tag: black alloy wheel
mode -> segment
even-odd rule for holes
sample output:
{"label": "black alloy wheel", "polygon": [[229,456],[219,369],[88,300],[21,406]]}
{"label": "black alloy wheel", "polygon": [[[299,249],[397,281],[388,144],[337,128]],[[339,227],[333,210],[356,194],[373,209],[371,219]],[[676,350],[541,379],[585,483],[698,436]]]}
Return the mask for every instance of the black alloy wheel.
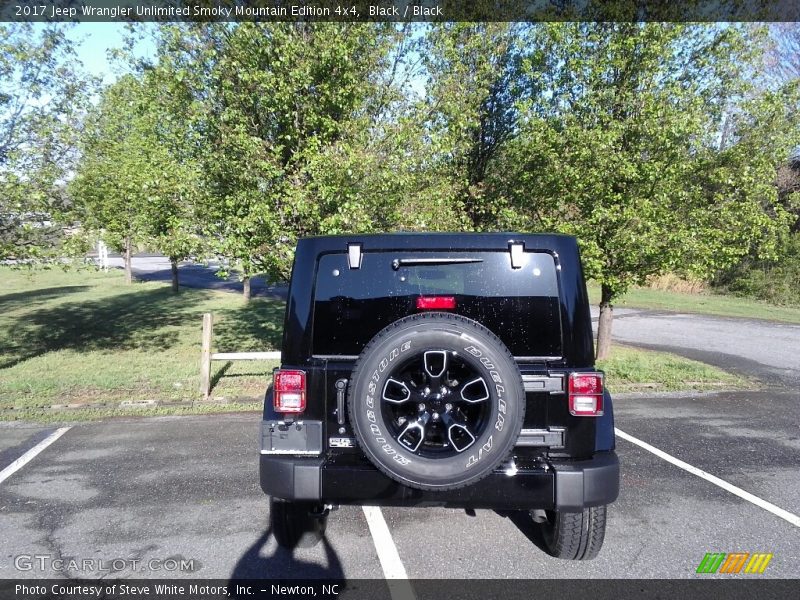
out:
{"label": "black alloy wheel", "polygon": [[465,451],[472,446],[489,425],[490,381],[464,356],[445,348],[424,350],[391,370],[382,391],[381,400],[385,403],[384,420],[393,438],[417,456],[436,458],[455,455]]}

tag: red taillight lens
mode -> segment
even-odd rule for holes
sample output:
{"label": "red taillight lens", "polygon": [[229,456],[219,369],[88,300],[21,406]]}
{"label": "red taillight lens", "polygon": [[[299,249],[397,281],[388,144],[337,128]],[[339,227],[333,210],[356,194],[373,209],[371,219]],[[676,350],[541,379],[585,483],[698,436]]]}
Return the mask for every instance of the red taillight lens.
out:
{"label": "red taillight lens", "polygon": [[274,373],[273,390],[273,405],[276,412],[283,413],[300,413],[304,411],[306,407],[306,376],[305,372],[297,370],[279,370]]}
{"label": "red taillight lens", "polygon": [[569,378],[569,410],[571,415],[576,416],[603,416],[603,373],[591,372],[593,373],[572,373]]}
{"label": "red taillight lens", "polygon": [[452,296],[421,296],[417,298],[416,307],[419,310],[439,310],[456,309],[456,299]]}

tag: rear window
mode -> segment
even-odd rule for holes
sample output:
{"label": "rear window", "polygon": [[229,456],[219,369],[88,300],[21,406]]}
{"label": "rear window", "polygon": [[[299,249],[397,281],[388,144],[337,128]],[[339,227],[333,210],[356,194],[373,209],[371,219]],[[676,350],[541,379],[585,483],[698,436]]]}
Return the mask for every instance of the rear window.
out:
{"label": "rear window", "polygon": [[[479,322],[498,335],[514,355],[520,357],[561,357],[561,331],[556,266],[552,255],[539,252],[526,252],[523,268],[512,269],[508,252],[482,252],[458,253],[416,252],[412,254],[397,252],[365,252],[360,269],[349,269],[346,253],[324,255],[319,259],[315,291],[313,335],[313,355],[358,355],[377,332],[398,319],[417,312],[416,301],[421,296],[443,295],[455,297],[457,313]],[[475,262],[434,262],[438,259],[461,259]]]}

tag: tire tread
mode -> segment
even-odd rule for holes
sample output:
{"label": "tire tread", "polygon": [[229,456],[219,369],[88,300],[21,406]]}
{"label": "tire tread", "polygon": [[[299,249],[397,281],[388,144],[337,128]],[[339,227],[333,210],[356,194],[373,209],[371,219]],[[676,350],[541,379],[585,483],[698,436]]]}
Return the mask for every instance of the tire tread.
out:
{"label": "tire tread", "polygon": [[[455,325],[467,325],[471,327],[476,327],[486,336],[498,345],[510,362],[516,366],[514,357],[498,336],[481,324],[471,319],[453,313],[427,312],[407,316],[399,319],[383,329],[370,340],[362,351],[353,368],[349,390],[352,390],[354,385],[359,379],[364,357],[368,357],[374,347],[378,346],[385,338],[392,334],[398,329],[410,323],[444,319]],[[460,489],[474,484],[491,474],[493,470],[490,470],[478,477],[465,482],[433,486],[413,486],[418,488],[440,491],[446,491]],[[390,478],[395,479],[396,475],[378,461],[370,460],[373,465]],[[355,400],[352,393],[348,393],[348,401],[347,406],[348,416],[353,414]],[[525,397],[523,392],[521,407],[521,413],[518,428],[522,427],[524,420],[526,406]],[[501,462],[507,458],[513,450],[516,439],[516,435],[510,448],[502,454]],[[352,420],[349,421],[356,434],[356,439],[360,445],[360,435]],[[518,383],[520,389],[524,389],[520,374]]]}
{"label": "tire tread", "polygon": [[583,511],[573,513],[561,512],[557,513],[553,527],[553,546],[549,550],[552,555],[559,558],[571,560],[590,560],[596,557],[602,547],[605,535],[607,511],[607,506],[585,508]]}

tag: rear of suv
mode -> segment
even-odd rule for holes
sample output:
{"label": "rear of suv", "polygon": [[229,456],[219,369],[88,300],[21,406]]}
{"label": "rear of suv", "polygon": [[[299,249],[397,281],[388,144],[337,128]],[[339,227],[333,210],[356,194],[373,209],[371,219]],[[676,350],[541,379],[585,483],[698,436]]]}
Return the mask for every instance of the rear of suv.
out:
{"label": "rear of suv", "polygon": [[329,511],[339,505],[438,506],[465,509],[493,509],[504,515],[528,520],[541,547],[555,557],[577,560],[594,558],[602,546],[606,524],[606,506],[618,497],[619,465],[615,450],[612,399],[604,386],[603,373],[595,368],[589,303],[576,240],[570,236],[510,233],[470,234],[399,234],[313,237],[298,241],[287,302],[281,364],[266,395],[262,426],[260,468],[261,487],[271,498],[271,526],[278,543],[288,547],[313,544],[322,537]]}

